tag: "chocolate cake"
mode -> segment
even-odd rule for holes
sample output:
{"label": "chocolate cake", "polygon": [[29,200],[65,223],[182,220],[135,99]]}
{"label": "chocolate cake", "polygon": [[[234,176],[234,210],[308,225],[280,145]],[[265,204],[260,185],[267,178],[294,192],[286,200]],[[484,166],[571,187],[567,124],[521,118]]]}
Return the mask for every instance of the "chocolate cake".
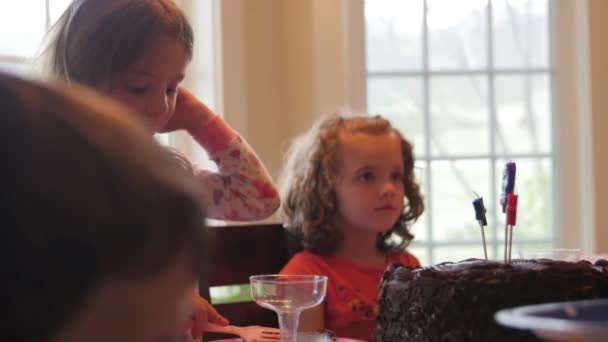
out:
{"label": "chocolate cake", "polygon": [[497,325],[494,320],[495,311],[505,308],[550,302],[602,298],[608,297],[608,264],[605,260],[599,261],[594,265],[586,261],[568,262],[543,259],[535,260],[515,260],[510,264],[474,259],[453,263],[445,263],[426,268],[414,269],[397,264],[391,265],[384,274],[379,291],[379,314],[377,320],[376,342],[400,341],[435,342],[470,341],[540,341],[529,332],[509,329]]}

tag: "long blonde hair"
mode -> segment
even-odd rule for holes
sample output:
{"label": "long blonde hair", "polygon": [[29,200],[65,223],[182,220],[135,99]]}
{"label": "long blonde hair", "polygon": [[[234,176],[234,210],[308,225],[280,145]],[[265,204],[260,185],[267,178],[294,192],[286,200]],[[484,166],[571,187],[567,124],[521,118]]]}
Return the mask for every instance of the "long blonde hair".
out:
{"label": "long blonde hair", "polygon": [[193,31],[185,15],[173,1],[169,0],[74,0],[47,34],[43,48],[38,58],[34,62],[36,71],[41,77],[54,79],[58,78],[77,82],[92,87],[97,87],[108,82],[113,77],[127,68],[144,52],[153,39],[162,34],[169,36],[182,44],[191,59],[193,48]]}
{"label": "long blonde hair", "polygon": [[[359,132],[376,135],[394,133],[400,138],[404,171],[404,188],[407,201],[400,217],[390,230],[378,234],[376,245],[381,252],[400,251],[407,247],[413,236],[407,227],[422,214],[424,207],[423,198],[415,178],[413,148],[400,132],[391,126],[390,122],[378,115],[374,116],[363,115],[353,116],[333,114],[320,121],[306,133],[295,140],[286,155],[286,159],[280,182],[281,186],[282,204],[281,212],[287,229],[297,237],[306,249],[319,254],[331,254],[344,237],[334,224],[338,213],[337,198],[335,190],[335,182],[338,172],[338,147],[340,142],[339,133],[343,131],[351,133]],[[390,237],[394,234],[400,237],[400,241],[396,241]]]}

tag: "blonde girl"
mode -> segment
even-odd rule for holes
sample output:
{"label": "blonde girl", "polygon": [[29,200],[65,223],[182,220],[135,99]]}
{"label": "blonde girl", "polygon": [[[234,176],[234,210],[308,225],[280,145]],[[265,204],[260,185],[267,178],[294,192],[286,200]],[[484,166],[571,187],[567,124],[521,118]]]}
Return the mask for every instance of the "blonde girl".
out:
{"label": "blonde girl", "polygon": [[[279,206],[279,196],[269,174],[253,150],[238,133],[181,85],[192,57],[194,39],[192,29],[183,12],[170,0],[74,0],[51,29],[38,62],[39,68],[51,79],[59,79],[87,86],[125,105],[137,116],[150,133],[186,130],[218,166],[217,172],[190,165],[184,157],[177,153],[175,158],[193,172],[198,182],[197,187],[210,218],[240,221],[259,220],[270,216]],[[200,335],[208,319],[214,322],[226,324],[226,320],[217,314],[207,303],[196,295],[195,300],[199,308],[191,327],[194,337]]]}

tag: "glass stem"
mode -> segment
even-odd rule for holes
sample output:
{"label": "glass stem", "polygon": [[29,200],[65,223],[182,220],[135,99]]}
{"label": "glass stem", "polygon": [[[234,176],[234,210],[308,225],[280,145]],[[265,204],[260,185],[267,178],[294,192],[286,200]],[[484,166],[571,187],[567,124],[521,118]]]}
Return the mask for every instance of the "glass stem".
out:
{"label": "glass stem", "polygon": [[299,319],[300,311],[289,311],[287,312],[279,312],[278,315],[279,322],[279,326],[281,330],[281,342],[297,342],[297,336]]}

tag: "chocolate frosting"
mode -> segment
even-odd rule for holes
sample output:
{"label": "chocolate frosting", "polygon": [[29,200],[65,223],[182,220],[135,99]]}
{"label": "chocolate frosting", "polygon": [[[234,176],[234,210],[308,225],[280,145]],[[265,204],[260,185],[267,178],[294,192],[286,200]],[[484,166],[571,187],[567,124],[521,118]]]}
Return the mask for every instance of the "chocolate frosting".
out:
{"label": "chocolate frosting", "polygon": [[382,279],[379,292],[379,315],[377,321],[376,341],[497,341],[541,341],[528,332],[503,328],[494,322],[494,312],[505,308],[551,302],[600,298],[608,298],[608,260],[599,260],[594,265],[586,261],[569,262],[544,259],[530,260],[513,260],[511,264],[475,259],[469,259],[459,262],[447,262],[430,267],[415,269],[398,264],[389,266]]}

